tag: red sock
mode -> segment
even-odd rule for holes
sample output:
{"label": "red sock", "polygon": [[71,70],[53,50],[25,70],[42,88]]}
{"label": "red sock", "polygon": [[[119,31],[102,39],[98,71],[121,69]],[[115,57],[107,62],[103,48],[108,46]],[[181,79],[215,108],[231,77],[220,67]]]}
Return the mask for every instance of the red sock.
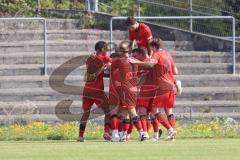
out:
{"label": "red sock", "polygon": [[172,127],[166,118],[160,113],[159,113],[155,115],[157,116],[156,117],[159,122],[167,129],[171,128]]}
{"label": "red sock", "polygon": [[119,122],[118,129],[119,132],[123,131],[123,122]]}
{"label": "red sock", "polygon": [[111,129],[114,130],[118,129],[119,121],[118,117],[116,116],[118,115],[114,115],[112,116],[111,117]]}
{"label": "red sock", "polygon": [[130,120],[124,120],[122,124],[123,128],[123,132],[127,132],[130,126]]}
{"label": "red sock", "polygon": [[130,125],[128,129],[127,134],[131,134],[133,129],[133,123],[130,123]]}
{"label": "red sock", "polygon": [[151,128],[151,119],[147,119],[147,131],[148,133]]}
{"label": "red sock", "polygon": [[134,125],[138,131],[142,130],[142,125],[139,117],[137,116],[135,117],[134,118],[133,116],[132,121]]}
{"label": "red sock", "polygon": [[140,119],[141,119],[142,127],[144,132],[148,132],[147,122],[146,115],[142,115]]}
{"label": "red sock", "polygon": [[171,126],[174,127],[175,127],[175,118],[173,114],[169,114],[171,115],[168,115],[168,120]]}
{"label": "red sock", "polygon": [[83,137],[84,136],[84,132],[85,131],[81,130],[79,132],[79,137]]}
{"label": "red sock", "polygon": [[155,133],[159,131],[159,123],[157,119],[155,118],[153,119],[152,120],[152,124],[154,132]]}
{"label": "red sock", "polygon": [[106,133],[110,133],[111,132],[111,128],[110,124],[106,123],[104,125],[104,132]]}

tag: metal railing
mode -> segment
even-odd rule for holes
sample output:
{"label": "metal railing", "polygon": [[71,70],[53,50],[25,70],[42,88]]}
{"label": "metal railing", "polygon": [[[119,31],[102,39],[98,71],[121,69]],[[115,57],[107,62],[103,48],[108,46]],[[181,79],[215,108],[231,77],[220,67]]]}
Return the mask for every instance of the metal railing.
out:
{"label": "metal railing", "polygon": [[[136,0],[138,10],[137,13],[138,16],[222,16],[222,15],[227,16],[233,16],[233,17],[237,15],[237,13],[231,12],[228,8],[221,6],[209,6],[202,0],[198,1],[198,2],[190,0],[180,0],[182,1],[176,0]],[[189,22],[189,23],[186,24],[186,22],[182,22],[183,26],[179,24],[176,22],[171,23],[167,23],[168,26],[172,26],[182,28],[180,29],[189,29],[190,32],[194,32],[192,31],[208,34],[212,34],[218,36],[222,36],[226,34],[226,32],[229,33],[230,24],[227,23],[223,21],[218,27],[214,27],[208,22],[194,22],[191,18]],[[240,24],[240,20],[236,19],[235,18],[236,24]],[[239,35],[239,32],[235,33]],[[166,15],[165,12],[169,13]],[[188,27],[186,28],[186,26],[190,26]],[[235,26],[238,27],[238,25]]]}
{"label": "metal railing", "polygon": [[[235,28],[235,18],[231,16],[169,16],[171,17],[168,16],[164,17],[135,17],[136,19],[145,20],[178,20],[187,19],[185,20],[196,19],[230,19],[232,22],[232,55],[233,53],[232,61],[233,73],[235,76],[236,70],[236,59],[235,42],[235,33],[236,35]],[[128,18],[126,17],[112,17],[110,20],[110,43],[114,42],[113,41],[113,32],[112,34],[113,28],[113,21],[116,20],[124,20]]]}
{"label": "metal railing", "polygon": [[46,19],[44,18],[37,18],[39,17],[35,18],[26,18],[20,17],[22,18],[0,18],[0,20],[39,20],[43,22],[43,27],[44,31],[43,35],[44,33],[44,50],[43,48],[44,54],[44,74],[46,77],[47,73],[47,62],[48,64],[47,60],[47,56],[48,58],[47,53],[47,26]]}

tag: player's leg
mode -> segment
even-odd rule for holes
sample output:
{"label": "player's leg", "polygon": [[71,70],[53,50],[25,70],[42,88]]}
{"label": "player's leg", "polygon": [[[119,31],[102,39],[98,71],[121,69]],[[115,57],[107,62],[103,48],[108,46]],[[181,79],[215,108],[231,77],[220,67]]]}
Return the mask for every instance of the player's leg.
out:
{"label": "player's leg", "polygon": [[127,140],[127,134],[130,126],[131,120],[130,121],[130,116],[127,110],[123,110],[125,111],[122,111],[123,118],[122,125],[122,134],[120,140],[122,142],[126,142]]}
{"label": "player's leg", "polygon": [[127,139],[125,140],[130,141],[131,134],[133,129],[133,123],[131,121],[130,124],[129,128],[127,132]]}
{"label": "player's leg", "polygon": [[123,121],[124,117],[122,113],[119,111],[118,114],[119,123],[118,124],[118,134],[120,138],[123,136]]}
{"label": "player's leg", "polygon": [[144,131],[143,130],[142,125],[140,119],[141,118],[137,115],[135,107],[132,107],[129,111],[129,112],[131,116],[131,120],[133,123],[133,124],[139,133],[140,141],[144,141],[148,138],[147,137]]}
{"label": "player's leg", "polygon": [[166,138],[166,139],[170,139],[177,134],[176,133],[176,132],[168,121],[166,117],[161,113],[160,108],[164,108],[161,106],[169,106],[169,100],[171,93],[172,92],[167,92],[167,93],[160,95],[157,96],[154,100],[154,106],[158,107],[159,108],[159,112],[156,115],[156,116],[158,120],[169,132],[167,137]]}
{"label": "player's leg", "polygon": [[159,123],[157,118],[156,117],[156,113],[158,112],[158,108],[154,107],[152,107],[151,112],[151,123],[153,127],[154,134],[153,137],[153,141],[157,141],[159,138]]}
{"label": "player's leg", "polygon": [[150,130],[152,126],[151,122],[151,118],[150,113],[147,113],[147,132],[149,133]]}
{"label": "player's leg", "polygon": [[80,120],[79,133],[79,138],[78,136],[77,141],[82,142],[84,141],[84,134],[88,119],[90,114],[91,106],[93,105],[94,101],[91,99],[83,97],[83,102],[82,104],[83,112],[82,116]]}
{"label": "player's leg", "polygon": [[175,96],[174,91],[171,91],[169,98],[169,101],[168,106],[164,107],[165,111],[166,114],[169,122],[174,129],[175,127],[175,117],[173,113],[174,104],[175,100]]}
{"label": "player's leg", "polygon": [[[169,97],[168,99],[168,103],[166,104],[164,108],[165,110],[166,116],[167,114],[169,124],[172,126],[173,129],[175,126],[175,119],[173,113],[173,109],[174,105],[175,97],[174,91],[170,91]],[[167,137],[167,139],[173,139],[177,132],[174,129],[173,131],[169,131],[169,133]]]}
{"label": "player's leg", "polygon": [[103,107],[102,109],[105,115],[104,120],[104,132],[103,137],[106,141],[110,141],[111,139],[111,122],[110,111],[109,107]]}
{"label": "player's leg", "polygon": [[140,116],[140,120],[142,125],[143,130],[147,136],[148,133],[147,122],[147,114],[146,116],[147,112],[147,109],[144,107],[138,107],[138,115]]}
{"label": "player's leg", "polygon": [[176,134],[176,132],[170,124],[163,114],[159,111],[156,115],[157,120],[169,131],[168,136],[167,135],[166,139],[170,139],[174,137]]}
{"label": "player's leg", "polygon": [[111,124],[112,134],[111,132],[112,137],[111,141],[116,142],[118,142],[120,140],[119,133],[119,126],[120,120],[117,112],[115,112],[111,114]]}

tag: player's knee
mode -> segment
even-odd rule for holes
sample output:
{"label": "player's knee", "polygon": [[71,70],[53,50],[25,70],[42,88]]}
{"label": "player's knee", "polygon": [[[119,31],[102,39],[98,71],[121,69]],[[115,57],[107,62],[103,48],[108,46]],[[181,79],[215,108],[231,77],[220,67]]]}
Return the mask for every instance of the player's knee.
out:
{"label": "player's knee", "polygon": [[170,114],[166,117],[169,119],[174,117],[174,114]]}
{"label": "player's knee", "polygon": [[130,123],[131,122],[130,118],[125,118],[121,121],[124,123]]}
{"label": "player's knee", "polygon": [[140,117],[138,116],[134,116],[136,117],[132,117],[132,122],[135,123],[139,122],[140,121]]}

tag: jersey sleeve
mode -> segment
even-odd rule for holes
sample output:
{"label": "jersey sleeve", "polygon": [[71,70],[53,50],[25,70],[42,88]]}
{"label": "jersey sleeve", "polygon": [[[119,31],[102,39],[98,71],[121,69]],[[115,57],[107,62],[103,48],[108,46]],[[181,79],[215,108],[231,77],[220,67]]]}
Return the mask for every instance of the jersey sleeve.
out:
{"label": "jersey sleeve", "polygon": [[152,35],[151,29],[146,25],[144,25],[143,30],[144,30],[144,34],[146,39],[149,40],[153,38]]}
{"label": "jersey sleeve", "polygon": [[129,39],[130,41],[134,41],[135,40],[135,36],[133,32],[129,30]]}
{"label": "jersey sleeve", "polygon": [[110,57],[106,56],[105,55],[104,62],[105,64],[113,62],[112,61],[112,59]]}

